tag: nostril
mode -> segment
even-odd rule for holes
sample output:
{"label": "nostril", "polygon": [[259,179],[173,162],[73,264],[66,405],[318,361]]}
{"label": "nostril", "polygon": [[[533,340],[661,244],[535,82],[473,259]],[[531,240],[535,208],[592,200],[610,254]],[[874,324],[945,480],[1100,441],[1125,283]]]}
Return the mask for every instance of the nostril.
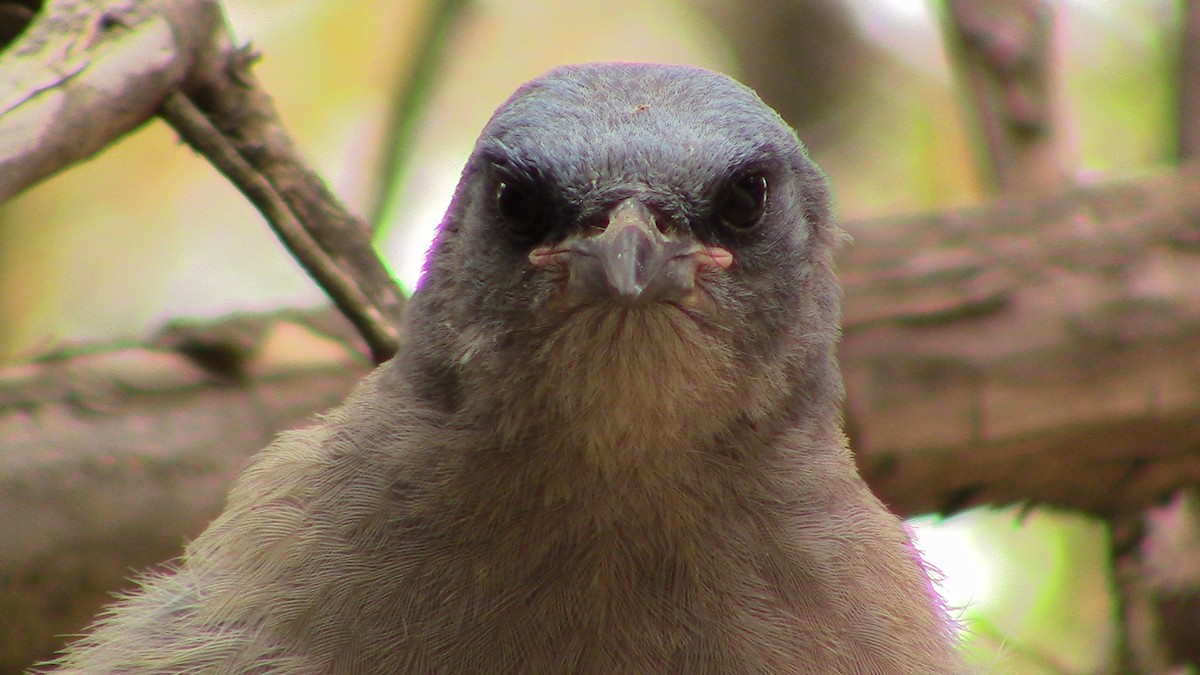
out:
{"label": "nostril", "polygon": [[628,227],[636,227],[652,238],[673,238],[685,232],[678,221],[669,211],[649,204],[636,197],[630,197],[608,208],[604,215],[587,217],[581,222],[585,236],[611,236]]}

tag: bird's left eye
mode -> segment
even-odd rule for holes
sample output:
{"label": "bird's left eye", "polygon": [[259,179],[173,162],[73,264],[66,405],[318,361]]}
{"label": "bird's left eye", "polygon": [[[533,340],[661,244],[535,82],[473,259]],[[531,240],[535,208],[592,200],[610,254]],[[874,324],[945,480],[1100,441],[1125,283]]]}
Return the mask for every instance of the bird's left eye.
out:
{"label": "bird's left eye", "polygon": [[768,184],[765,174],[758,172],[751,172],[739,176],[729,183],[722,195],[718,204],[718,216],[726,227],[735,232],[744,232],[754,228],[760,221],[765,211],[768,194]]}
{"label": "bird's left eye", "polygon": [[541,235],[544,225],[546,206],[536,193],[535,189],[516,180],[502,179],[497,183],[495,197],[498,210],[504,220],[508,230],[516,239],[525,242],[535,240]]}

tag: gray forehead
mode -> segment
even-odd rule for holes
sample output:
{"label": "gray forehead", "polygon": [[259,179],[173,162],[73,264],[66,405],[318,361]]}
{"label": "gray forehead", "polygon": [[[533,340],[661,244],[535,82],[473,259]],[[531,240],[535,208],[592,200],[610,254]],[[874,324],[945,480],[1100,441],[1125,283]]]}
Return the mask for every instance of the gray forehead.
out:
{"label": "gray forehead", "polygon": [[724,75],[690,67],[631,64],[596,64],[561,68],[523,86],[496,112],[481,136],[477,154],[487,158],[501,158],[563,180],[587,182],[606,179],[699,182],[749,163],[767,161],[804,162],[803,152],[795,133],[749,89]]}

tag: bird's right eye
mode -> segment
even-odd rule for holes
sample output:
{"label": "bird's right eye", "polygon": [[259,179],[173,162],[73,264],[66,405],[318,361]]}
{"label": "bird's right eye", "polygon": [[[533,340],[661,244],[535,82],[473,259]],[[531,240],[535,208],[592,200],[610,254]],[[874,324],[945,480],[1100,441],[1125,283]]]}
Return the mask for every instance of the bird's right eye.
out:
{"label": "bird's right eye", "polygon": [[497,182],[495,196],[497,209],[511,235],[519,241],[526,243],[534,241],[542,235],[546,226],[547,206],[544,199],[539,195],[534,187],[509,178],[503,178]]}

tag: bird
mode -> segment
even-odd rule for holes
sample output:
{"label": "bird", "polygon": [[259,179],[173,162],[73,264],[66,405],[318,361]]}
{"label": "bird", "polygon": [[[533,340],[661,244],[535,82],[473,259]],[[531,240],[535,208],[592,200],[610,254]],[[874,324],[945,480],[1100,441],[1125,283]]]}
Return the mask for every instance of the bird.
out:
{"label": "bird", "polygon": [[404,318],[405,347],[310,428],[285,432],[249,461],[221,513],[168,570],[147,576],[48,666],[55,673],[965,673],[953,621],[902,521],[884,506],[859,475],[842,428],[843,385],[836,360],[841,300],[832,255],[846,237],[832,218],[828,182],[791,128],[750,89],[724,74],[689,66],[624,63],[563,65],[521,86],[489,119],[467,161]]}

